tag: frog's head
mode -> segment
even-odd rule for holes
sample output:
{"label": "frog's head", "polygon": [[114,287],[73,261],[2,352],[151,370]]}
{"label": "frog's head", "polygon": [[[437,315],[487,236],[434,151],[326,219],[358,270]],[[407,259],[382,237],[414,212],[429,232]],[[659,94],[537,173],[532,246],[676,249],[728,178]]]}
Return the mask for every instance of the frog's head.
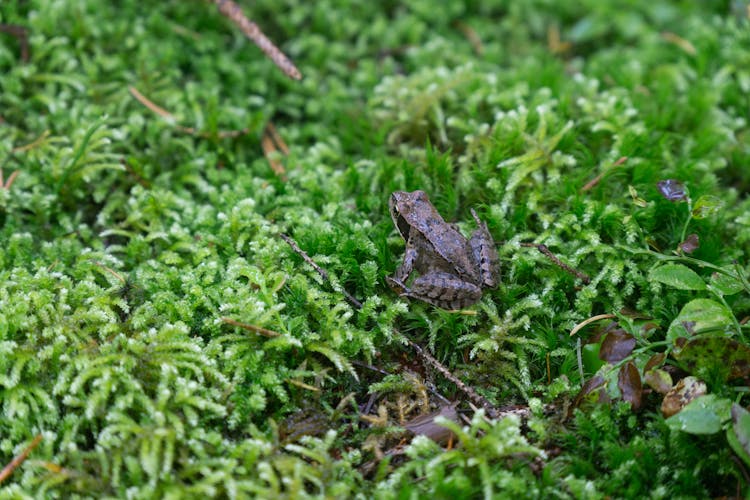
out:
{"label": "frog's head", "polygon": [[408,240],[415,213],[419,207],[430,203],[426,193],[420,190],[411,192],[397,191],[392,194],[389,200],[389,207],[390,213],[395,225],[404,239]]}

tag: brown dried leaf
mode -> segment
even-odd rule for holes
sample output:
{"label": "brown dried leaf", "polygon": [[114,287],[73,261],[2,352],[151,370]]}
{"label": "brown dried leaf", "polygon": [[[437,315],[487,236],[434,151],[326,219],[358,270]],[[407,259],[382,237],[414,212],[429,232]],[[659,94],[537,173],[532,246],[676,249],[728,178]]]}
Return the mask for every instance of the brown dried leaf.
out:
{"label": "brown dried leaf", "polygon": [[666,357],[666,353],[657,353],[652,356],[647,362],[644,368],[644,373],[648,372],[648,371],[661,365]]}
{"label": "brown dried leaf", "polygon": [[599,354],[599,359],[612,363],[616,363],[626,358],[634,349],[636,342],[634,337],[620,328],[609,333],[602,342]]}
{"label": "brown dried leaf", "polygon": [[697,234],[689,234],[684,241],[679,244],[679,249],[683,251],[684,253],[689,254],[693,252],[700,247],[699,238]]}
{"label": "brown dried leaf", "polygon": [[404,424],[404,427],[416,435],[424,435],[438,443],[446,443],[453,435],[451,430],[439,424],[435,423],[435,417],[442,416],[451,421],[458,422],[458,415],[456,409],[457,402],[452,404],[444,406],[437,411],[417,417]]}
{"label": "brown dried leaf", "polygon": [[631,361],[622,366],[618,374],[618,387],[621,392],[623,400],[631,403],[632,409],[636,410],[640,408],[642,400],[642,383],[640,375],[637,368],[633,362]]}
{"label": "brown dried leaf", "polygon": [[585,400],[593,399],[592,395],[598,393],[597,401],[602,399],[602,392],[596,392],[603,387],[605,380],[601,375],[596,375],[585,382],[579,393],[575,397],[573,401],[572,408],[579,407]]}
{"label": "brown dried leaf", "polygon": [[705,383],[695,377],[689,376],[679,381],[665,396],[661,406],[661,410],[664,417],[667,418],[677,413],[691,401],[696,398],[703,395],[708,391]]}

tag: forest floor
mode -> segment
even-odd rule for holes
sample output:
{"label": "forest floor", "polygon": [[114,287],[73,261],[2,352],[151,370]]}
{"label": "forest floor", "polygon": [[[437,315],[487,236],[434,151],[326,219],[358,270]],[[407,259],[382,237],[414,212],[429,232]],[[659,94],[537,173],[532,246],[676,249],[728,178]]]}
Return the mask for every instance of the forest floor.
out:
{"label": "forest floor", "polygon": [[[2,498],[246,498],[468,498],[744,497],[750,476],[750,325],[749,245],[750,241],[750,11],[747,2],[583,1],[399,2],[264,0],[238,4],[299,68],[301,80],[287,76],[210,1],[29,0],[0,3],[0,468]],[[498,247],[499,285],[476,288],[477,263],[465,240],[479,227],[473,209]],[[403,261],[410,229],[420,271],[442,270],[443,281],[426,276],[423,294],[406,298],[388,283]],[[420,300],[427,293],[472,297],[461,310],[446,310]],[[431,202],[388,206],[393,192],[423,190]]]}

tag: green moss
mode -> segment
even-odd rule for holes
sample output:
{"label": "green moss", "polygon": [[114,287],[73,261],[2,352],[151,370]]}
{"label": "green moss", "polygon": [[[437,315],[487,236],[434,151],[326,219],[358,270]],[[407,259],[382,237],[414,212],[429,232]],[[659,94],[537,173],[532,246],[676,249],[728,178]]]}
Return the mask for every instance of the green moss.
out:
{"label": "green moss", "polygon": [[[641,373],[652,354],[677,351],[676,334],[728,337],[745,345],[750,302],[747,267],[750,232],[747,193],[750,34],[744,3],[512,1],[450,3],[437,10],[432,2],[254,2],[243,10],[294,59],[306,78],[290,82],[209,2],[0,2],[0,24],[21,24],[30,30],[31,60],[21,62],[19,41],[0,31],[0,167],[5,182],[17,170],[12,186],[0,186],[0,463],[8,463],[39,433],[44,440],[0,487],[0,496],[19,497],[260,497],[553,496],[574,498],[720,496],[747,490],[746,471],[722,433],[695,435],[670,429],[659,412],[661,396],[646,393],[640,413],[619,401],[618,368],[631,360]],[[468,234],[474,207],[501,246],[502,282],[467,315],[400,299],[385,285],[404,252],[387,210],[391,191],[425,189],[441,214]],[[438,359],[495,405],[532,405],[533,417],[524,425],[513,418],[487,422],[475,415],[450,450],[419,436],[400,454],[379,461],[376,451],[395,451],[394,434],[427,398],[433,410],[440,404],[428,389],[463,402],[464,395],[410,353],[404,335],[428,347]],[[564,417],[581,383],[575,341],[594,338],[594,325],[568,336],[575,325],[598,314],[610,314],[638,343],[625,360],[598,369],[612,404],[582,406]],[[747,391],[709,362],[699,364],[715,397],[747,406]],[[263,153],[262,136],[270,122],[289,146],[285,179],[275,175]],[[523,243],[543,243],[564,262],[590,275],[584,284]],[[673,178],[686,185],[691,201],[669,201],[660,194],[656,182]],[[331,277],[326,282],[278,236],[288,233]],[[690,267],[690,285],[665,271],[655,280],[652,270],[666,263]],[[131,87],[171,113],[170,120],[157,116],[134,97]],[[676,250],[690,232],[701,244],[690,256]],[[704,213],[690,213],[703,196],[724,202]],[[383,422],[358,419],[373,394],[369,414],[386,413]],[[359,310],[343,298],[344,289],[364,304]],[[247,130],[247,134],[225,138],[219,131]],[[732,433],[736,422],[723,419],[720,426]]]}

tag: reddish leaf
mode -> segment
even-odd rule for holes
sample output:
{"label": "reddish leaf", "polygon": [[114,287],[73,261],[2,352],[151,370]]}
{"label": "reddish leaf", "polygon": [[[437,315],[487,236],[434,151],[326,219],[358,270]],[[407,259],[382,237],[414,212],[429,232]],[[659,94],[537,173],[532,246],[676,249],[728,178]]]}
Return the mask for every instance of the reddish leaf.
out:
{"label": "reddish leaf", "polygon": [[[576,396],[573,401],[572,407],[578,407],[583,402],[587,400],[593,394],[603,386],[606,380],[600,375],[596,375],[584,383],[584,385]],[[602,394],[600,393],[597,399],[601,399]]]}
{"label": "reddish leaf", "polygon": [[700,247],[699,238],[697,234],[689,234],[684,241],[679,244],[679,248],[685,253],[690,254]]}
{"label": "reddish leaf", "polygon": [[687,200],[687,194],[683,183],[674,179],[668,179],[657,182],[657,186],[659,191],[663,197],[670,201],[677,202]]}
{"label": "reddish leaf", "polygon": [[644,368],[644,373],[648,372],[648,371],[661,365],[666,357],[666,353],[657,353],[652,356],[647,362]]}
{"label": "reddish leaf", "polygon": [[607,334],[601,345],[599,356],[602,360],[612,363],[616,363],[626,358],[634,349],[636,342],[634,337],[621,329],[617,329]]}
{"label": "reddish leaf", "polygon": [[640,408],[642,399],[642,383],[640,375],[637,368],[633,362],[631,361],[622,366],[618,375],[618,387],[621,392],[623,400],[631,403],[632,410],[636,410]]}

